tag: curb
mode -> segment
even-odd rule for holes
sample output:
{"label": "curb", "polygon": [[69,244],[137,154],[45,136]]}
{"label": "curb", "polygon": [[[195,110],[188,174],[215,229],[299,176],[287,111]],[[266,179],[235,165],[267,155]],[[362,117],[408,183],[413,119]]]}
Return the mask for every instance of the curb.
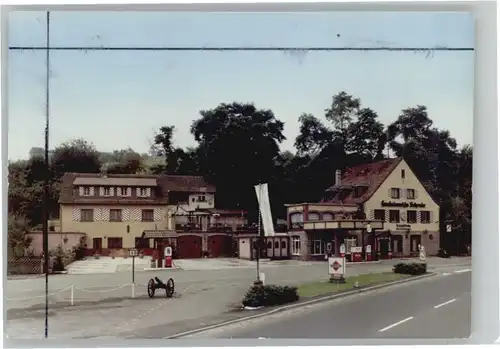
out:
{"label": "curb", "polygon": [[190,335],[203,332],[214,329],[234,324],[245,321],[251,320],[284,311],[318,303],[338,298],[342,298],[356,294],[363,293],[400,284],[413,282],[436,276],[439,273],[434,272],[424,275],[415,277],[408,279],[399,280],[372,286],[357,290],[348,291],[343,293],[330,295],[299,303],[296,303],[284,306],[262,313],[227,321],[217,324],[212,325],[179,333],[162,338],[164,339],[178,339]]}

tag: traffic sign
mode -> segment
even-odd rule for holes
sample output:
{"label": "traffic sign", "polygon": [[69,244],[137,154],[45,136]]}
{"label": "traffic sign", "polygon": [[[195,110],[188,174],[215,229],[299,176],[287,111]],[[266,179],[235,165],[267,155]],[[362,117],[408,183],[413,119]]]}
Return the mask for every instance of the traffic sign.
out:
{"label": "traffic sign", "polygon": [[131,250],[130,248],[129,255],[132,257],[136,257],[138,254],[138,250],[136,248],[132,248]]}
{"label": "traffic sign", "polygon": [[449,225],[446,225],[446,232],[451,232],[452,231],[452,227],[451,224],[447,224]]}
{"label": "traffic sign", "polygon": [[345,258],[337,257],[329,257],[328,260],[329,273],[331,277],[343,277],[345,273]]}

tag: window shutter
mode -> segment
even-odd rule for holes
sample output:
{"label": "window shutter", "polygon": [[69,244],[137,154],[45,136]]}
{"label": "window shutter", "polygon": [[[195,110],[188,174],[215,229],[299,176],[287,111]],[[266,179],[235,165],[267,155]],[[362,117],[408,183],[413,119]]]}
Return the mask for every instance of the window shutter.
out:
{"label": "window shutter", "polygon": [[146,191],[146,196],[149,197],[151,196],[151,188],[147,188]]}
{"label": "window shutter", "polygon": [[141,188],[136,188],[136,196],[139,197],[141,196]]}
{"label": "window shutter", "polygon": [[415,223],[421,223],[421,211],[417,211],[417,218],[416,216],[417,222]]}
{"label": "window shutter", "polygon": [[391,198],[392,198],[392,192],[391,188],[388,188],[388,197]]}
{"label": "window shutter", "polygon": [[100,187],[99,190],[99,196],[104,196],[104,187]]}
{"label": "window shutter", "polygon": [[418,193],[419,193],[417,189],[414,190],[415,195],[415,199],[418,199]]}
{"label": "window shutter", "polygon": [[79,189],[79,195],[82,196],[84,195],[84,187],[80,186]]}
{"label": "window shutter", "polygon": [[90,187],[90,196],[94,196],[94,187]]}
{"label": "window shutter", "polygon": [[115,188],[114,187],[110,187],[110,196],[114,196],[114,190]]}
{"label": "window shutter", "polygon": [[126,196],[130,197],[131,195],[131,188],[130,187],[126,189]]}
{"label": "window shutter", "polygon": [[375,218],[374,210],[370,209],[372,210],[369,210],[369,218],[370,220],[374,220]]}
{"label": "window shutter", "polygon": [[429,211],[429,223],[434,223],[434,213],[433,211]]}

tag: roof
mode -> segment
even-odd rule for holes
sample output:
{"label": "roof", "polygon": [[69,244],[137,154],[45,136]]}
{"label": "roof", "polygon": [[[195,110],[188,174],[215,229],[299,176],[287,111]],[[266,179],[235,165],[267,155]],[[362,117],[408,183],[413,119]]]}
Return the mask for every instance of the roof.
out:
{"label": "roof", "polygon": [[[330,187],[326,191],[333,192],[337,192],[333,199],[321,201],[324,202],[350,204],[358,204],[366,202],[378,189],[386,179],[394,170],[402,160],[402,158],[397,158],[393,159],[389,159],[367,164],[360,165],[352,167],[346,170],[342,176],[340,186],[336,185]],[[362,187],[366,188],[362,195],[356,198],[352,189],[355,187]],[[337,194],[342,192],[345,189],[345,196],[341,201]]]}
{"label": "roof", "polygon": [[152,187],[157,186],[157,178],[121,178],[111,177],[105,176],[107,177],[77,177],[72,184],[77,185],[85,185],[108,186],[119,186]]}
{"label": "roof", "polygon": [[[65,173],[61,179],[61,183],[59,199],[59,204],[131,204],[135,205],[150,204],[159,204],[163,205],[168,204],[168,199],[169,193],[176,192],[186,192],[201,193],[206,192],[215,193],[216,187],[206,182],[202,176],[152,175],[99,174],[93,173]],[[100,197],[96,196],[92,197],[87,196],[83,197],[78,196],[74,189],[78,186],[119,186],[142,187],[148,187],[152,189],[153,195],[149,198],[123,197]]]}

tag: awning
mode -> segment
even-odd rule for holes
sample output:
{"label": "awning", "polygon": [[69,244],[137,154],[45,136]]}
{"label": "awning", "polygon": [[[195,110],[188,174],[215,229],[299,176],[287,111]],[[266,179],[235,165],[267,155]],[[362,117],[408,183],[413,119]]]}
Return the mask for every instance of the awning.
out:
{"label": "awning", "polygon": [[175,232],[177,231],[167,230],[144,230],[142,236],[140,237],[144,239],[157,238],[163,238],[176,237],[179,235]]}

